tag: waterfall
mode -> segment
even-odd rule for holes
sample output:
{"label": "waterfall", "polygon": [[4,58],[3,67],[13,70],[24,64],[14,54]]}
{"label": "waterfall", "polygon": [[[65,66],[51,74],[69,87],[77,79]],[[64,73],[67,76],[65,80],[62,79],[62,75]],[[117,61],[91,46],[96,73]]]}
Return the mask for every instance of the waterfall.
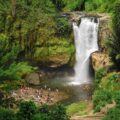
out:
{"label": "waterfall", "polygon": [[76,53],[75,58],[76,56],[76,62],[74,67],[75,73],[74,80],[73,84],[82,84],[90,82],[92,79],[92,77],[90,73],[90,57],[91,53],[96,52],[94,51],[98,51],[99,47],[98,49],[98,34],[99,20],[97,18],[89,17],[83,17],[85,18],[81,18],[81,22],[79,26],[74,22],[73,25],[74,34],[75,42]]}

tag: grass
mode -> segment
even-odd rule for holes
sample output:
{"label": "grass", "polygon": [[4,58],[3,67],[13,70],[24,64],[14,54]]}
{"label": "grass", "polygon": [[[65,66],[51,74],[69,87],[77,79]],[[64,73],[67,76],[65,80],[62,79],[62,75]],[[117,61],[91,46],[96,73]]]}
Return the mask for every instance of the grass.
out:
{"label": "grass", "polygon": [[75,113],[75,115],[79,115],[79,116],[88,114],[87,109],[88,102],[84,101],[79,101],[81,102],[74,103],[70,105],[67,106],[67,113],[69,116],[73,116]]}

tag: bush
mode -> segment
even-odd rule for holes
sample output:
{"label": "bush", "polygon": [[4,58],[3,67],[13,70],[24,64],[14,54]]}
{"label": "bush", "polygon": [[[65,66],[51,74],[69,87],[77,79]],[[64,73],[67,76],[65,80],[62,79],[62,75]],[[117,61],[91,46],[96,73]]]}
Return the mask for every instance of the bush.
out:
{"label": "bush", "polygon": [[17,62],[17,56],[19,52],[19,47],[17,43],[13,43],[16,45],[9,46],[9,40],[7,36],[3,34],[1,34],[0,37],[0,59],[1,57],[0,64],[0,79],[1,81],[6,80],[16,80],[21,79],[21,78],[23,75],[33,71],[34,70],[33,67],[29,66],[27,63],[23,62]]}
{"label": "bush", "polygon": [[112,97],[111,92],[110,92],[106,90],[99,90],[95,91],[95,92],[93,96],[93,100],[94,110],[95,112],[99,112],[103,106],[104,106],[108,103],[112,102]]}
{"label": "bush", "polygon": [[104,0],[90,0],[92,1],[86,0],[85,5],[85,10],[88,11],[92,11],[105,12],[112,12],[113,11],[113,7],[115,3],[117,0],[108,0],[110,1]]}
{"label": "bush", "polygon": [[35,102],[28,101],[30,102],[27,101],[25,102],[21,102],[19,106],[19,110],[17,114],[18,119],[25,120],[31,120],[33,116],[37,113],[37,108],[35,104],[33,103]]}
{"label": "bush", "polygon": [[102,79],[106,74],[107,73],[106,69],[102,68],[98,69],[95,73],[95,84],[97,88]]}
{"label": "bush", "polygon": [[53,120],[55,119],[51,119],[49,115],[43,114],[39,114],[41,113],[34,115],[32,119],[33,120]]}
{"label": "bush", "polygon": [[65,6],[64,0],[52,0],[53,3],[60,12]]}
{"label": "bush", "polygon": [[120,109],[115,107],[115,108],[110,109],[107,113],[107,115],[101,120],[120,120]]}
{"label": "bush", "polygon": [[120,108],[120,91],[115,93],[115,98],[114,98],[116,103],[116,107]]}
{"label": "bush", "polygon": [[33,116],[32,120],[69,120],[68,116],[67,116],[65,107],[64,106],[60,104],[55,104],[57,105],[54,105],[50,107],[46,106],[48,105],[42,105],[44,106],[40,107],[39,112]]}
{"label": "bush", "polygon": [[17,120],[13,111],[9,109],[1,108],[0,109],[0,120]]}
{"label": "bush", "polygon": [[103,89],[108,90],[108,89],[113,92],[113,91],[117,91],[120,90],[120,81],[119,83],[120,74],[115,72],[109,74],[105,77],[104,77],[99,85],[99,88]]}
{"label": "bush", "polygon": [[64,36],[62,37],[67,36],[68,36],[72,30],[72,28],[70,24],[69,23],[68,19],[63,17],[59,17],[61,18],[56,18],[56,30],[57,34],[56,32],[57,36]]}
{"label": "bush", "polygon": [[115,65],[120,65],[120,48],[119,50],[120,46],[120,13],[119,15],[120,11],[120,1],[117,1],[114,7],[113,6],[114,9],[112,19],[112,23],[113,33],[113,37],[108,41],[108,45],[109,47],[108,46],[109,54],[110,56]]}
{"label": "bush", "polygon": [[50,115],[52,119],[50,120],[69,120],[69,119],[66,113],[66,109],[63,105],[59,104],[57,104],[54,106],[53,107],[50,112]]}
{"label": "bush", "polygon": [[66,4],[65,8],[64,9],[68,11],[76,11],[74,10],[78,11],[76,10],[80,11],[78,10],[84,10],[84,8],[85,0],[64,0]]}

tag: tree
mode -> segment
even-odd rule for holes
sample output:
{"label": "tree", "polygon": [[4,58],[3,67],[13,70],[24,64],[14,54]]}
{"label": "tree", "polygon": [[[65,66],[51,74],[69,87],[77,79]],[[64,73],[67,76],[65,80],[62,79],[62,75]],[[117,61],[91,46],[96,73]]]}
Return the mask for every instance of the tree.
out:
{"label": "tree", "polygon": [[14,19],[16,12],[16,0],[11,0],[12,8],[12,15]]}
{"label": "tree", "polygon": [[52,0],[53,4],[55,4],[56,7],[60,12],[65,6],[64,0]]}
{"label": "tree", "polygon": [[113,25],[112,23],[113,33],[113,37],[109,39],[108,43],[109,49],[109,53],[112,60],[115,64],[116,65],[120,65],[120,13],[119,15],[120,11],[120,2],[116,2],[115,7],[114,5],[114,10],[112,18],[112,21]]}
{"label": "tree", "polygon": [[37,113],[37,108],[34,102],[30,101],[23,101],[25,102],[21,102],[19,108],[19,110],[17,114],[17,117],[22,120],[31,120],[33,116],[33,115]]}

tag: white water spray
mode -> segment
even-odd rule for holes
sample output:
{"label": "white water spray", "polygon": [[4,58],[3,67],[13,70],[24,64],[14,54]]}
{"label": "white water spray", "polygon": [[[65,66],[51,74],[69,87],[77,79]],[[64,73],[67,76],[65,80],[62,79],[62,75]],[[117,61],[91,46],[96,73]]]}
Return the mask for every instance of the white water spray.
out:
{"label": "white water spray", "polygon": [[92,78],[90,72],[90,57],[91,53],[96,52],[94,51],[98,51],[98,30],[99,22],[97,18],[89,18],[85,17],[87,18],[81,18],[81,22],[79,26],[78,27],[76,23],[73,23],[73,27],[75,40],[76,54],[76,62],[74,68],[75,71],[74,82],[71,83],[73,84],[82,84],[91,82]]}

